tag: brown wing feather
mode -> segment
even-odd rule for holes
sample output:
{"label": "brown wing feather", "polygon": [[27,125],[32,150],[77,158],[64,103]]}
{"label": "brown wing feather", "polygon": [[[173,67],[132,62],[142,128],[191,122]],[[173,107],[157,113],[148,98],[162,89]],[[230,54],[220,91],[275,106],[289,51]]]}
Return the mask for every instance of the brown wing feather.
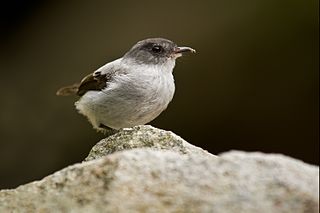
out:
{"label": "brown wing feather", "polygon": [[103,75],[99,72],[95,72],[94,74],[90,74],[85,77],[81,82],[78,88],[77,95],[81,96],[85,94],[87,91],[94,90],[99,91],[106,87],[107,83],[108,80],[107,75]]}
{"label": "brown wing feather", "polygon": [[58,90],[56,94],[60,96],[76,95],[74,94],[76,94],[80,96],[84,95],[87,91],[94,90],[99,91],[106,87],[108,79],[109,81],[111,77],[104,74],[103,76],[100,72],[96,72],[90,74],[83,78],[83,80],[79,83],[64,87]]}
{"label": "brown wing feather", "polygon": [[56,93],[57,96],[66,96],[73,95],[77,94],[79,85],[81,84],[77,83],[69,86],[67,86],[63,87],[59,89]]}

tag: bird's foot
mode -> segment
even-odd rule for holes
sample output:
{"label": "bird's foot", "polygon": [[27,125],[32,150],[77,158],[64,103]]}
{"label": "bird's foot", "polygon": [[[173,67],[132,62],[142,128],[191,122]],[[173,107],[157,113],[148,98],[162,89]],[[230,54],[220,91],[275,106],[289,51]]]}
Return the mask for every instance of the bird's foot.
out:
{"label": "bird's foot", "polygon": [[103,124],[100,124],[98,130],[98,131],[103,133],[104,135],[108,137],[115,134],[119,132],[120,130],[113,129]]}

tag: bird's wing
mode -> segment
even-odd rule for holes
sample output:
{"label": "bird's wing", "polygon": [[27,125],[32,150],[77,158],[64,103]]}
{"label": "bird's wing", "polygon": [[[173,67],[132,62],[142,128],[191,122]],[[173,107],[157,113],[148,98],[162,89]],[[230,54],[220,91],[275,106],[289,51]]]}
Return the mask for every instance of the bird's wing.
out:
{"label": "bird's wing", "polygon": [[101,72],[95,72],[88,75],[84,78],[83,79],[78,87],[77,93],[76,94],[80,96],[84,95],[87,91],[94,90],[99,91],[106,87],[108,81],[110,81],[111,76],[106,74],[101,74]]}
{"label": "bird's wing", "polygon": [[72,95],[76,94],[80,96],[84,95],[87,91],[99,91],[103,89],[107,86],[107,83],[111,80],[112,76],[113,73],[120,68],[120,59],[118,59],[103,66],[94,72],[84,77],[80,83],[78,83],[68,86],[62,88],[57,91],[57,95],[61,96],[65,96]]}

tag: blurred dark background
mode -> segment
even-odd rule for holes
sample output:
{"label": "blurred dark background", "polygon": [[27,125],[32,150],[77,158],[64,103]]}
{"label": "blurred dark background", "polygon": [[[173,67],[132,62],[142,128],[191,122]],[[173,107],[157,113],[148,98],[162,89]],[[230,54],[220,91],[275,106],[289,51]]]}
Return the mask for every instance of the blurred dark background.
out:
{"label": "blurred dark background", "polygon": [[176,94],[168,109],[150,124],[160,128],[173,131],[191,143],[206,149],[215,154],[233,149],[285,154],[313,164],[319,164],[318,121],[318,91],[319,83],[318,76],[319,60],[318,1],[284,0],[249,0],[163,1],[61,1],[11,0],[1,4],[0,68],[1,72],[0,85],[1,96],[0,109],[0,188],[11,188],[30,181],[39,179],[66,166],[83,160],[92,146],[105,136],[94,131],[84,117],[78,114],[74,108],[75,97],[56,97],[55,92],[61,86],[76,82],[105,63],[120,57],[137,41],[149,37],[166,37],[181,45],[187,45],[196,49],[198,54],[181,58],[178,62],[174,72],[176,81]]}

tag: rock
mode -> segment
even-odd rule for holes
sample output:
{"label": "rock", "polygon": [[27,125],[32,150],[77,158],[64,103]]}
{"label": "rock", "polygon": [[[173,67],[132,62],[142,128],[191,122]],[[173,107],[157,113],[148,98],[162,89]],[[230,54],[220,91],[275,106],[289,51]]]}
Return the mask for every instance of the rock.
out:
{"label": "rock", "polygon": [[134,149],[112,154],[102,158],[85,162],[68,167],[47,177],[42,180],[21,186],[13,190],[4,190],[0,192],[0,212],[153,212],[211,212],[228,213],[239,212],[248,213],[259,212],[264,213],[277,212],[318,212],[318,184],[319,171],[317,167],[280,155],[267,155],[260,153],[231,152],[222,154],[220,158],[201,158],[198,154],[182,155],[176,152],[162,150],[140,149]]}
{"label": "rock", "polygon": [[257,213],[279,213],[308,213],[319,212],[319,168],[282,155],[257,153],[250,153],[235,151],[224,153],[216,157],[199,148],[193,146],[174,134],[148,126],[141,126],[128,130],[122,131],[98,143],[89,154],[88,161],[73,165],[46,177],[42,180],[23,185],[15,189],[0,191],[0,212],[94,212],[121,212],[180,212]]}
{"label": "rock", "polygon": [[154,150],[169,150],[177,152],[183,154],[199,154],[203,156],[214,157],[215,156],[200,148],[190,144],[172,132],[159,129],[153,127],[149,125],[144,125],[126,129],[121,131],[102,140],[95,145],[90,152],[87,158],[85,159],[86,161],[96,159],[113,153],[117,151],[127,150],[137,148],[150,148]]}

